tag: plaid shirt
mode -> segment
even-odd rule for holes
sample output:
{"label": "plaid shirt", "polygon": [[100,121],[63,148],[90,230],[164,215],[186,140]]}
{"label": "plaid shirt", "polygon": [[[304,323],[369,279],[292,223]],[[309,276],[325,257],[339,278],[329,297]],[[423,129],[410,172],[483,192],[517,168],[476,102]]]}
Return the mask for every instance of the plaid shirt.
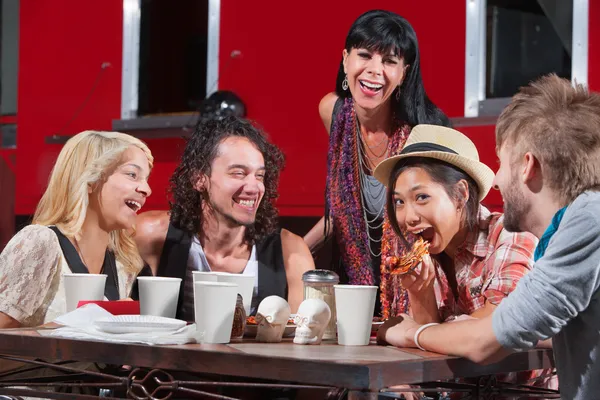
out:
{"label": "plaid shirt", "polygon": [[503,229],[503,214],[497,213],[492,213],[484,207],[480,206],[478,218],[479,222],[478,228],[470,232],[464,244],[458,248],[454,261],[454,266],[457,285],[457,291],[456,296],[452,291],[445,273],[438,263],[436,273],[435,292],[440,316],[442,321],[449,321],[462,314],[471,314],[484,306],[487,300],[492,304],[497,305],[514,290],[518,281],[533,267],[533,255],[538,239],[530,233],[510,233]]}

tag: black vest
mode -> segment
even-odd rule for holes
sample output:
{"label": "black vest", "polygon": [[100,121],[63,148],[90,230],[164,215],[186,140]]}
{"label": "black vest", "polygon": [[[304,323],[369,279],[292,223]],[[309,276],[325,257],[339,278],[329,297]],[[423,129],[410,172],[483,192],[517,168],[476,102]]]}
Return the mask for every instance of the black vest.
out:
{"label": "black vest", "polygon": [[[286,299],[288,294],[287,278],[284,264],[280,231],[276,232],[256,243],[256,253],[258,264],[258,292],[256,301],[258,305],[265,297],[276,295]],[[187,263],[192,240],[192,236],[170,223],[158,266],[157,276],[182,278],[182,284],[179,296],[176,318],[182,319],[182,310],[184,298],[184,282],[186,278]],[[138,299],[137,279],[131,295],[134,299]],[[138,276],[147,276],[151,275],[150,267],[146,267]]]}

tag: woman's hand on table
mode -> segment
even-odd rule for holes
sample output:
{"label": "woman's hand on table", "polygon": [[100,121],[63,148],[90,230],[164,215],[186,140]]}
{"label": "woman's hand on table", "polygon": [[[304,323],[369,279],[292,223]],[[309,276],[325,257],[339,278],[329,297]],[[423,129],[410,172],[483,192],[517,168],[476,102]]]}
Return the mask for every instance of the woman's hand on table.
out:
{"label": "woman's hand on table", "polygon": [[401,314],[400,316],[387,320],[380,328],[378,332],[378,344],[387,344],[397,347],[416,347],[413,339],[416,332],[421,325],[417,323],[409,316],[405,314]]}

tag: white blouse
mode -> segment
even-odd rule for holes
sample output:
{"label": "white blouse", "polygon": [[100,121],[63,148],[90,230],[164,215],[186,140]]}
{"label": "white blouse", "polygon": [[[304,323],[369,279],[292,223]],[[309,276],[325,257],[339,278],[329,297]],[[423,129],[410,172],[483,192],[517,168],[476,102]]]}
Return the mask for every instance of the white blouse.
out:
{"label": "white blouse", "polygon": [[[27,327],[45,324],[66,313],[66,302],[63,275],[72,272],[69,267],[63,254],[56,233],[46,226],[40,225],[29,225],[17,233],[11,240],[0,255],[0,311],[8,315]],[[120,298],[127,298],[136,276],[126,272],[122,264],[117,261],[117,265]]]}

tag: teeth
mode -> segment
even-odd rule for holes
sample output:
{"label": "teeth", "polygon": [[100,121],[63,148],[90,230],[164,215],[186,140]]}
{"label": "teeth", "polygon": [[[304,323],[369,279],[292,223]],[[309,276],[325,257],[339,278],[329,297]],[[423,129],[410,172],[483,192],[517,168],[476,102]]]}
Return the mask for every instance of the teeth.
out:
{"label": "teeth", "polygon": [[253,207],[255,203],[255,200],[240,200],[239,203],[241,205],[249,207]]}
{"label": "teeth", "polygon": [[365,81],[360,81],[360,83],[366,87],[371,89],[378,90],[382,88],[384,86],[380,84],[375,84]]}
{"label": "teeth", "polygon": [[413,234],[420,234],[427,228],[422,228],[424,229],[421,229],[417,231],[413,231]]}
{"label": "teeth", "polygon": [[139,202],[131,200],[127,200],[126,203],[127,204],[136,212],[140,210],[141,209],[141,205]]}

